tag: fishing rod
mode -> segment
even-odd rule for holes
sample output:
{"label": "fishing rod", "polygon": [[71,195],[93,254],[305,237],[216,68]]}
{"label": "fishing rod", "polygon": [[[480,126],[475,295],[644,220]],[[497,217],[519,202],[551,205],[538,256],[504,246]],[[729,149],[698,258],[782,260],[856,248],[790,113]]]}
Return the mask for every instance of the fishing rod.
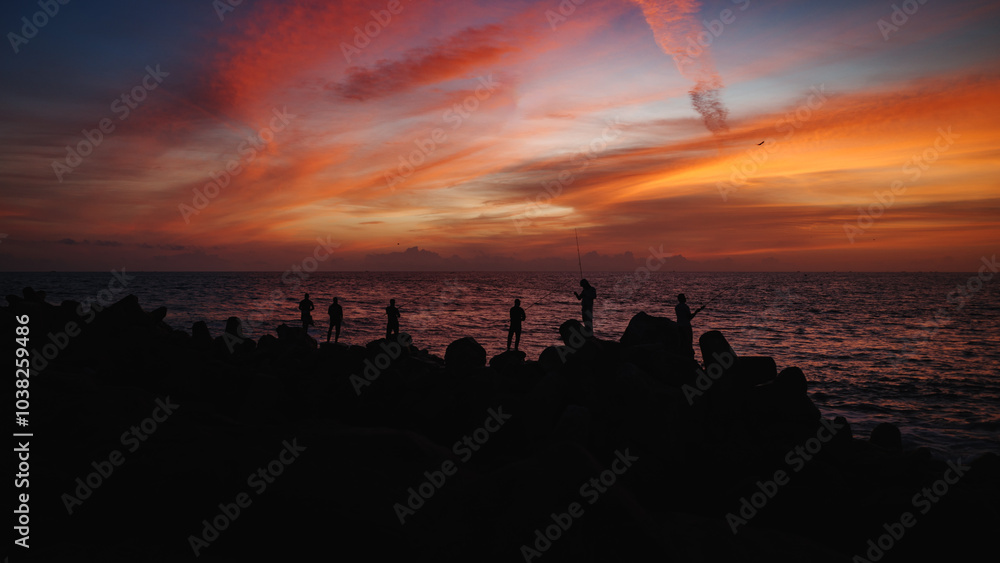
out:
{"label": "fishing rod", "polygon": [[550,291],[544,295],[535,302],[530,305],[524,309],[525,311],[536,305],[553,293],[562,288],[555,288]]}
{"label": "fishing rod", "polygon": [[575,227],[574,231],[576,236],[576,242],[578,254],[578,261],[580,273],[580,280],[584,279],[582,269],[582,260],[580,250],[579,239],[578,235],[578,231]]}
{"label": "fishing rod", "polygon": [[719,297],[730,290],[732,288],[724,288],[718,292],[703,305],[696,310],[695,313],[696,314],[705,308]]}

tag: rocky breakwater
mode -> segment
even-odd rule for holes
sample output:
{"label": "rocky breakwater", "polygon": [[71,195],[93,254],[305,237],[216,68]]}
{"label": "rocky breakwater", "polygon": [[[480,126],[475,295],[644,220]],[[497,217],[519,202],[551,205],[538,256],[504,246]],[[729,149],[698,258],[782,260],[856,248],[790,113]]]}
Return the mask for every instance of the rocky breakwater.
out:
{"label": "rocky breakwater", "polygon": [[41,446],[32,466],[33,556],[39,560],[167,561],[310,556],[314,551],[350,560],[397,556],[416,561],[910,561],[928,557],[957,558],[994,549],[991,537],[1000,521],[1000,465],[995,454],[972,460],[935,460],[924,450],[902,450],[899,428],[883,425],[869,437],[854,436],[848,421],[824,419],[810,399],[808,378],[800,369],[742,353],[718,331],[699,337],[700,362],[681,351],[673,321],[637,313],[618,342],[588,337],[577,320],[562,323],[559,340],[533,360],[514,350],[490,358],[473,338],[457,338],[441,359],[417,347],[418,334],[357,345],[319,344],[301,328],[282,326],[254,341],[245,337],[235,316],[218,336],[198,322],[188,331],[170,326],[167,309],[145,312],[133,295],[97,312],[67,301],[56,306],[32,290],[21,296],[9,296],[1,315],[12,334],[16,316],[30,315],[32,362],[32,427]]}

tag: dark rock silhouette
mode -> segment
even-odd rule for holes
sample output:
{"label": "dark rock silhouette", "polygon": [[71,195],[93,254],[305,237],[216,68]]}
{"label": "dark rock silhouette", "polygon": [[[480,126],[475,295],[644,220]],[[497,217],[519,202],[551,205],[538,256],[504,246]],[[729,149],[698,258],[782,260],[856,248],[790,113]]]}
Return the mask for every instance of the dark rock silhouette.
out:
{"label": "dark rock silhouette", "polygon": [[473,337],[464,337],[454,341],[446,347],[445,358],[445,363],[448,369],[457,372],[468,372],[482,367],[486,365],[486,351]]}
{"label": "dark rock silhouette", "polygon": [[890,423],[881,423],[872,430],[870,442],[892,452],[902,452],[902,435],[898,428],[894,425]]}
{"label": "dark rock silhouette", "polygon": [[[472,338],[457,338],[440,358],[420,349],[406,333],[360,345],[318,343],[300,327],[277,326],[274,333],[248,339],[234,316],[215,340],[201,321],[188,332],[172,328],[164,308],[146,314],[133,295],[86,313],[69,301],[55,306],[26,291],[0,310],[10,335],[17,315],[31,315],[32,348],[46,343],[50,333],[65,345],[51,358],[32,353],[32,402],[43,415],[32,419],[31,428],[46,446],[32,451],[32,522],[60,541],[33,544],[38,560],[196,561],[186,538],[196,536],[243,492],[253,500],[201,551],[200,561],[309,560],[317,553],[422,561],[523,561],[522,546],[531,546],[575,501],[584,509],[536,561],[851,561],[907,510],[919,520],[880,561],[969,560],[991,551],[1000,509],[1000,458],[992,454],[961,462],[964,473],[926,516],[913,507],[913,495],[955,469],[921,449],[907,450],[899,428],[888,423],[875,428],[870,440],[854,438],[848,420],[826,420],[811,399],[808,374],[770,358],[739,355],[721,331],[700,335],[703,364],[679,353],[672,321],[639,313],[618,342],[591,337],[577,318],[560,324],[560,344],[547,347],[536,360],[511,350],[487,360],[484,348]],[[60,495],[74,491],[114,449],[125,459],[69,516]],[[781,469],[791,476],[734,535],[726,519]],[[150,416],[165,397],[179,406],[133,452],[122,446],[121,434]],[[281,470],[259,495],[248,484],[248,476],[274,462]],[[286,440],[306,447],[291,465],[276,462]],[[70,321],[82,327],[75,337],[58,337]],[[401,524],[396,505],[410,507],[416,506]],[[621,472],[624,451],[637,459]],[[580,490],[598,493],[594,504]],[[809,446],[808,459],[794,452]]]}
{"label": "dark rock silhouette", "polygon": [[647,344],[659,344],[665,346],[668,351],[679,354],[678,330],[675,322],[667,318],[651,316],[642,311],[633,316],[620,340],[623,345],[629,346]]}

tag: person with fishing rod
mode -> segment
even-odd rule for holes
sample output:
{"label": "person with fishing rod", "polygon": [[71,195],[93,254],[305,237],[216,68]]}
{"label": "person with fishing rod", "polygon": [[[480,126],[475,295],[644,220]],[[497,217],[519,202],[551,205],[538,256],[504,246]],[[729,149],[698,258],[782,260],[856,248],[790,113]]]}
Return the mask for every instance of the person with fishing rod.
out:
{"label": "person with fishing rod", "polygon": [[680,335],[682,350],[693,358],[695,354],[693,347],[693,329],[691,321],[697,313],[703,310],[707,304],[702,306],[692,313],[687,303],[685,294],[682,293],[677,296],[678,303],[675,307],[678,328]]}
{"label": "person with fishing rod", "polygon": [[522,321],[526,320],[526,314],[524,309],[520,307],[520,299],[515,299],[514,306],[510,308],[510,326],[508,331],[507,344],[507,351],[510,351],[512,338],[516,336],[514,340],[514,351],[518,350],[522,327],[521,326]]}
{"label": "person with fishing rod", "polygon": [[585,330],[588,336],[593,336],[593,305],[596,298],[596,290],[583,276],[582,259],[580,249],[578,232],[575,228],[576,241],[580,274],[581,279],[580,284],[582,291],[579,293],[573,292],[577,299],[581,301],[582,314]]}
{"label": "person with fishing rod", "polygon": [[581,301],[582,315],[585,328],[589,336],[593,336],[593,307],[596,296],[596,289],[585,279],[581,279],[580,284],[582,289],[581,293],[573,292],[577,299]]}

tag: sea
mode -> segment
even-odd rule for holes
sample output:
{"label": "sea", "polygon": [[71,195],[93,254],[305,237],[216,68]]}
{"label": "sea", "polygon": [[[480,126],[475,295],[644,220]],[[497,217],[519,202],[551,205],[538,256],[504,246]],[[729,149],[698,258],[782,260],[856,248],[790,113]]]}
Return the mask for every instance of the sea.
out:
{"label": "sea", "polygon": [[[927,447],[938,459],[969,459],[987,452],[1000,453],[1000,275],[968,273],[855,273],[845,272],[727,273],[653,272],[641,268],[633,272],[585,273],[597,292],[594,327],[597,337],[618,340],[636,312],[673,318],[678,293],[685,293],[692,310],[705,306],[693,321],[696,336],[707,330],[721,330],[738,355],[772,356],[780,369],[797,365],[808,378],[810,395],[825,417],[845,416],[858,436],[866,437],[877,424],[888,421],[900,427],[905,447]],[[64,300],[107,304],[134,293],[147,311],[163,306],[169,309],[165,323],[188,332],[195,321],[206,321],[213,335],[220,335],[230,315],[242,318],[245,335],[257,338],[283,323],[300,327],[299,302],[307,292],[315,304],[313,336],[324,342],[329,322],[326,309],[336,295],[345,312],[340,341],[360,345],[384,336],[388,300],[394,298],[401,312],[400,325],[418,347],[443,357],[447,344],[465,335],[475,338],[491,356],[505,350],[510,306],[516,298],[527,312],[519,348],[535,360],[545,347],[558,343],[557,327],[567,319],[580,317],[578,272],[135,272],[0,273],[0,295],[16,294],[27,286],[46,292],[46,300],[56,305]]]}

